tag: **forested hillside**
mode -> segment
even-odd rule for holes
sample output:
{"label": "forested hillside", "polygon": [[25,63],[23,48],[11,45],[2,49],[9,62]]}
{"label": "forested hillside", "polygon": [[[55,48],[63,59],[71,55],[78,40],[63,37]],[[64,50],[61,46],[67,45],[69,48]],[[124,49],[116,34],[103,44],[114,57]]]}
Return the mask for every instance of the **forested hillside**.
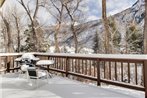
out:
{"label": "forested hillside", "polygon": [[[86,21],[86,17],[85,13],[80,8],[85,6],[82,0],[76,0],[69,2],[65,2],[53,0],[49,2],[45,2],[44,0],[36,0],[34,7],[29,7],[29,2],[24,2],[23,0],[19,0],[17,6],[19,7],[14,7],[10,9],[4,9],[9,11],[7,12],[9,13],[1,14],[1,25],[0,38],[1,36],[0,45],[0,52],[20,52],[27,51],[54,52],[65,52],[72,53],[76,52],[85,53],[105,53],[104,48],[105,35],[104,30],[104,24],[102,20]],[[143,38],[144,12],[144,0],[138,0],[132,7],[114,15],[108,17],[109,33],[109,39],[110,49],[111,53],[142,53],[143,43]],[[51,21],[47,21],[43,24],[39,17],[39,12],[40,14],[43,8],[47,11],[44,13],[49,13],[54,21],[53,25],[46,25]],[[22,11],[15,10],[20,7]]]}

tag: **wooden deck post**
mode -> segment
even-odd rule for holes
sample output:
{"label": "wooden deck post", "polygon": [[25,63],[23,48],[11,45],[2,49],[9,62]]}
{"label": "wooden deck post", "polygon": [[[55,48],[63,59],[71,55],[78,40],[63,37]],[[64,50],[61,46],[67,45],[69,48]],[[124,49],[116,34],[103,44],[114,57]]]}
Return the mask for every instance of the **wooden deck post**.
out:
{"label": "wooden deck post", "polygon": [[147,98],[147,60],[145,61],[144,62],[144,80],[145,92],[145,98]]}
{"label": "wooden deck post", "polygon": [[98,58],[97,63],[97,86],[100,86],[100,62]]}

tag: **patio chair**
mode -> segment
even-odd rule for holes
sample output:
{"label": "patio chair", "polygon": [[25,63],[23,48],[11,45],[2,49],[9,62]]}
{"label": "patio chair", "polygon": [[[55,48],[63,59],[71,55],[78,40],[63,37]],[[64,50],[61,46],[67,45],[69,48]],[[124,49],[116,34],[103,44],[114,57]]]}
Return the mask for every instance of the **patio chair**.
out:
{"label": "patio chair", "polygon": [[29,58],[22,58],[19,62],[19,63],[20,70],[18,78],[20,78],[21,75],[25,75],[27,78],[28,80],[28,78],[27,75],[28,77],[27,72],[27,68],[30,67],[34,67],[36,65],[33,64],[31,59]]}
{"label": "patio chair", "polygon": [[38,87],[38,80],[41,79],[47,78],[47,84],[48,82],[48,72],[44,70],[37,70],[36,67],[29,67],[27,68],[28,72],[28,75],[29,83],[30,81],[32,86],[31,78],[32,79],[36,81],[37,89]]}
{"label": "patio chair", "polygon": [[28,79],[27,68],[30,66],[26,64],[24,64],[20,66],[20,70],[19,74],[18,79],[23,75],[24,76]]}

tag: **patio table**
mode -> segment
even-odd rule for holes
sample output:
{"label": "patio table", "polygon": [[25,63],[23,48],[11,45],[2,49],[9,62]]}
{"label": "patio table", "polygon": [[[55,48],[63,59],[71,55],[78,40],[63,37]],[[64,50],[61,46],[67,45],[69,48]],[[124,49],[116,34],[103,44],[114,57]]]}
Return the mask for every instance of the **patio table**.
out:
{"label": "patio table", "polygon": [[45,66],[49,66],[53,64],[54,64],[54,60],[39,60],[36,64],[36,65],[40,66],[47,65]]}
{"label": "patio table", "polygon": [[54,64],[54,60],[39,60],[36,64],[36,66],[38,66],[42,69],[46,68],[43,66],[47,66],[49,69],[49,66]]}
{"label": "patio table", "polygon": [[[54,60],[40,60],[36,63],[36,67],[37,65],[40,69],[44,70],[48,69],[46,70],[49,71],[48,68],[49,70],[49,66],[54,64]],[[50,78],[51,76],[51,74],[49,73]],[[47,66],[47,68],[43,67],[46,66]]]}

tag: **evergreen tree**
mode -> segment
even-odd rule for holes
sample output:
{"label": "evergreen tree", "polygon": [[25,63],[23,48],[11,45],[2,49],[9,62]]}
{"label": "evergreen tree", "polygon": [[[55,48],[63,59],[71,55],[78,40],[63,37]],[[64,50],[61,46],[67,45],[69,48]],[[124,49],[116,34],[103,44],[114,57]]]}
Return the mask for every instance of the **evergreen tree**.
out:
{"label": "evergreen tree", "polygon": [[28,30],[27,28],[24,32],[26,38],[25,43],[26,44],[21,46],[21,51],[32,52],[34,51],[35,47],[34,39],[32,38],[33,34],[32,36],[33,32],[32,34],[32,29],[30,25],[28,25]]}
{"label": "evergreen tree", "polygon": [[142,30],[138,30],[140,29],[134,24],[132,26],[132,24],[127,28],[126,37],[127,47],[129,51],[129,53],[141,53],[143,50],[143,35],[140,31]]}
{"label": "evergreen tree", "polygon": [[121,35],[116,26],[116,24],[114,18],[115,17],[109,17],[109,22],[108,20],[109,25],[110,37],[111,35],[110,39],[111,51],[113,54],[115,49],[116,52],[117,51],[120,49]]}
{"label": "evergreen tree", "polygon": [[100,39],[99,38],[98,31],[95,32],[94,42],[94,46],[93,47],[94,53],[99,53],[100,49],[100,45],[99,41]]}

